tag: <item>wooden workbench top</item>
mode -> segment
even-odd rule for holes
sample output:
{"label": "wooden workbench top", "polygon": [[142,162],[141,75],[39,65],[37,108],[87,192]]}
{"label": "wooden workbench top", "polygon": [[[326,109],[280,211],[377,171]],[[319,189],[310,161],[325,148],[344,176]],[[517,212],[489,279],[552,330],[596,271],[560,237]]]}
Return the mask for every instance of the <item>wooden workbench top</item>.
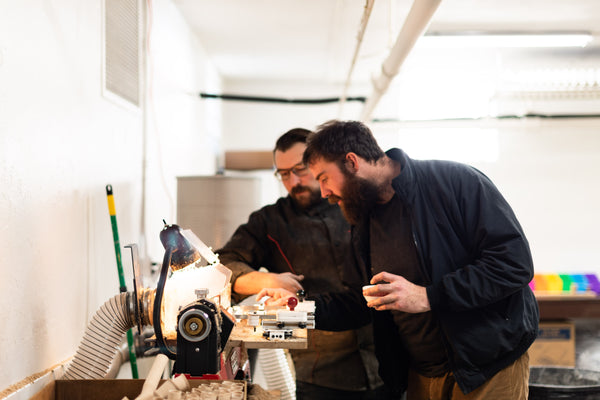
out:
{"label": "wooden workbench top", "polygon": [[256,331],[251,327],[247,326],[247,319],[242,319],[236,323],[230,335],[226,348],[239,346],[243,343],[246,349],[267,348],[305,349],[308,347],[307,336],[307,329],[294,329],[292,337],[287,339],[268,339],[262,336],[262,327],[257,327]]}
{"label": "wooden workbench top", "polygon": [[541,320],[545,320],[583,318],[600,318],[600,297],[596,296],[540,296],[536,294],[537,301],[539,306]]}

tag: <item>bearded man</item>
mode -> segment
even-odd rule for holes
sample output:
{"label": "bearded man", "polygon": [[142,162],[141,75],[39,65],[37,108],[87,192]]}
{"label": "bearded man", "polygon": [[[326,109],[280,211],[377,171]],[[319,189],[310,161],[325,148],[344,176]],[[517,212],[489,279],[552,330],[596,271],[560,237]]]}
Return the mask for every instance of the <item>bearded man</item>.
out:
{"label": "bearded man", "polygon": [[[537,335],[539,314],[535,298],[528,284],[533,276],[533,263],[527,239],[512,209],[491,181],[475,168],[455,162],[434,160],[413,160],[400,149],[392,149],[384,153],[367,126],[357,121],[331,121],[322,125],[309,137],[303,160],[319,183],[322,196],[339,205],[352,227],[352,238],[356,265],[365,285],[375,285],[362,291],[365,296],[377,296],[366,303],[373,311],[376,344],[383,380],[399,390],[407,389],[407,399],[527,399],[529,369],[527,350]],[[327,310],[335,308],[333,299],[317,298],[316,324],[328,328],[347,326],[353,315],[327,314]],[[362,309],[362,304],[356,304],[356,314]]]}
{"label": "bearded man", "polygon": [[[222,249],[217,250],[221,263],[233,271],[231,280],[234,300],[239,300],[244,296],[255,294],[265,288],[282,288],[294,293],[301,289],[312,295],[318,295],[331,291],[344,291],[342,281],[349,279],[342,276],[343,270],[354,262],[350,244],[350,227],[342,215],[338,207],[321,198],[319,186],[302,160],[307,137],[311,132],[305,129],[297,128],[287,132],[278,139],[273,153],[276,176],[283,184],[289,195],[278,199],[275,204],[266,206],[250,215],[248,222],[240,226]],[[308,350],[290,350],[296,373],[296,399],[350,400],[389,399],[377,372],[378,365],[374,353],[372,329],[367,318],[360,323],[365,326],[338,332],[327,332],[316,329],[308,331]],[[268,271],[259,271],[263,267]]]}

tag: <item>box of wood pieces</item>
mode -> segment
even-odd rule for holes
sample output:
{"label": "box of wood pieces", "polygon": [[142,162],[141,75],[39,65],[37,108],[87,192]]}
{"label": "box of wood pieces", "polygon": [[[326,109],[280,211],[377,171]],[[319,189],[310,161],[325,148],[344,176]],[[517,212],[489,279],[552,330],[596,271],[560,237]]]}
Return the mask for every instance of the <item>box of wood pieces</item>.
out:
{"label": "box of wood pieces", "polygon": [[57,380],[51,383],[35,396],[31,400],[168,400],[280,400],[279,392],[265,390],[258,385],[249,383],[243,380],[222,380],[188,379],[182,374],[172,379],[161,380],[158,387],[144,390],[145,380],[141,379],[68,380]]}

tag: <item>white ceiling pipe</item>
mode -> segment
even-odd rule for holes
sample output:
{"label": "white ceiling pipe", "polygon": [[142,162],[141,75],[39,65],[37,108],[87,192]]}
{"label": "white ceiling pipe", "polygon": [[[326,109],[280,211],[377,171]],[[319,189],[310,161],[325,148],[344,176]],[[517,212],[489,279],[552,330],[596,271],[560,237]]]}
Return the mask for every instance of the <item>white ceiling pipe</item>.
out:
{"label": "white ceiling pipe", "polygon": [[366,0],[362,17],[357,36],[357,42],[347,77],[340,100],[338,113],[340,117],[347,97],[347,92],[350,85],[352,75],[359,53],[363,40],[366,29],[371,13],[375,0]]}
{"label": "white ceiling pipe", "polygon": [[398,73],[402,64],[420,36],[424,33],[433,15],[441,2],[441,0],[415,0],[407,16],[403,26],[390,53],[382,65],[380,75],[373,79],[373,93],[368,98],[363,110],[361,118],[363,122],[368,120],[372,112],[383,95],[387,90],[392,80]]}

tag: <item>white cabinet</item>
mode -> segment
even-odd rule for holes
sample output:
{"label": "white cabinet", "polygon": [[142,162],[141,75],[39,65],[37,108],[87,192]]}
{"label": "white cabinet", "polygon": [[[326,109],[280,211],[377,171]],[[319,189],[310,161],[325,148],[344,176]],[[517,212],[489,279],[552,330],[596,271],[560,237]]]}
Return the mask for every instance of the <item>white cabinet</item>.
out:
{"label": "white cabinet", "polygon": [[216,250],[224,245],[239,225],[246,222],[251,213],[265,205],[274,202],[279,196],[279,184],[272,175],[229,176],[225,175],[177,177],[177,224],[183,229],[190,229],[208,246]]}

